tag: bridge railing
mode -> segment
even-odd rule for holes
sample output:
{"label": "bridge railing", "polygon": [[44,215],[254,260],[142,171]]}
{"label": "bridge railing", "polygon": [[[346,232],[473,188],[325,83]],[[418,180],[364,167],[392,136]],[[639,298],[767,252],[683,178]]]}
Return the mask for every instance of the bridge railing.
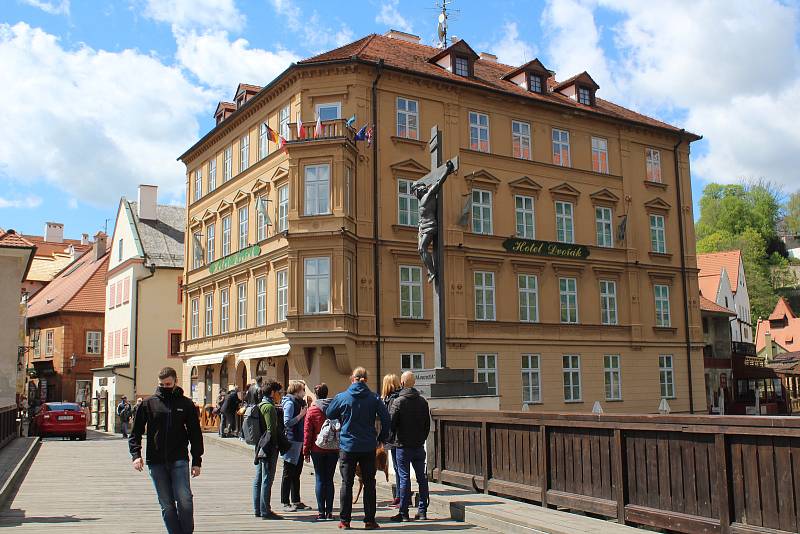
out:
{"label": "bridge railing", "polygon": [[435,449],[431,460],[434,479],[486,492],[601,515],[618,521],[688,533],[778,534],[800,532],[800,418],[782,417],[604,415],[437,409],[433,411]]}

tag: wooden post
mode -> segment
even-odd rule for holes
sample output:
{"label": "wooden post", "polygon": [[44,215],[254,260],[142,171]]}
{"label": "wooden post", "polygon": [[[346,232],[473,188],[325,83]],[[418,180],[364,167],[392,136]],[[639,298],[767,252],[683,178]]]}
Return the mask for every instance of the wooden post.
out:
{"label": "wooden post", "polygon": [[731,497],[728,473],[726,443],[724,434],[720,433],[715,434],[715,454],[717,475],[716,480],[716,492],[718,496],[718,503],[721,534],[729,534],[731,522],[730,513],[730,503]]}
{"label": "wooden post", "polygon": [[623,525],[626,523],[625,518],[625,505],[626,501],[625,488],[625,476],[622,432],[618,427],[614,430],[613,443],[614,441],[613,461],[613,471],[612,484],[614,488],[617,504],[617,515],[618,523]]}
{"label": "wooden post", "polygon": [[490,467],[489,456],[490,452],[489,451],[488,423],[484,421],[481,424],[481,436],[482,458],[483,487],[483,492],[488,495],[489,492]]}
{"label": "wooden post", "polygon": [[549,474],[548,448],[547,435],[547,429],[544,424],[540,424],[538,436],[539,444],[539,464],[540,478],[539,482],[541,491],[541,503],[542,507],[547,508],[547,494]]}

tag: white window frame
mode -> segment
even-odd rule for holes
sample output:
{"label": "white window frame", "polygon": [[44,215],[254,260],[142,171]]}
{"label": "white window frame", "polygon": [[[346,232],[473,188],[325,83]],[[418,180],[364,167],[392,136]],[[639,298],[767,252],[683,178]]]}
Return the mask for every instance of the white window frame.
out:
{"label": "white window frame", "polygon": [[522,273],[517,276],[518,282],[519,321],[524,322],[539,322],[538,287],[538,276],[533,274],[528,274]]}
{"label": "white window frame", "polygon": [[660,151],[650,147],[645,148],[646,172],[646,180],[655,183],[662,183],[661,163],[660,156]]}
{"label": "white window frame", "polygon": [[675,392],[674,369],[674,362],[673,355],[669,354],[659,354],[659,372],[660,394],[661,398],[673,399],[676,397]]}
{"label": "white window frame", "polygon": [[223,156],[223,183],[229,181],[232,177],[232,145],[230,145],[224,149]]}
{"label": "white window frame", "polygon": [[[322,121],[331,120],[337,120],[341,118],[341,102],[334,102],[320,103],[315,105],[315,118],[320,117]],[[321,118],[321,110],[327,108],[333,108],[336,107],[336,116],[333,118]]]}
{"label": "white window frame", "polygon": [[621,373],[620,354],[605,354],[603,358],[604,366],[604,388],[606,401],[618,401],[622,400]]}
{"label": "white window frame", "polygon": [[469,77],[470,73],[469,62],[468,58],[463,56],[453,55],[453,73],[459,76],[465,77]]}
{"label": "white window frame", "polygon": [[665,224],[665,218],[663,215],[655,214],[649,214],[650,228],[651,251],[655,253],[666,254]]}
{"label": "white window frame", "polygon": [[247,282],[237,284],[237,330],[241,331],[247,329]]}
{"label": "white window frame", "polygon": [[283,137],[286,141],[290,139],[289,128],[291,106],[292,105],[288,104],[279,110],[279,121],[278,125],[279,129],[279,135]]}
{"label": "white window frame", "polygon": [[220,333],[223,334],[230,332],[230,287],[220,288]]}
{"label": "white window frame", "polygon": [[239,234],[238,237],[238,250],[242,250],[247,247],[249,239],[248,233],[249,221],[249,206],[245,205],[238,209]]}
{"label": "white window frame", "polygon": [[249,155],[250,137],[249,132],[240,138],[240,161],[239,172],[244,172],[249,166]]}
{"label": "white window frame", "polygon": [[495,298],[495,273],[487,271],[475,271],[473,275],[475,300],[475,320],[480,321],[492,321],[496,320]]}
{"label": "white window frame", "polygon": [[[531,129],[530,123],[522,121],[512,120],[512,156],[519,159],[531,160],[532,156]],[[527,157],[524,155],[527,149]]]}
{"label": "white window frame", "polygon": [[567,201],[555,201],[556,225],[556,241],[563,243],[567,243],[571,244],[575,243],[574,228],[574,203]]}
{"label": "white window frame", "polygon": [[[331,300],[330,282],[331,274],[329,257],[304,258],[304,289],[305,313],[310,315],[330,313],[331,305],[330,298]],[[310,273],[311,267],[316,272]]]}
{"label": "white window frame", "polygon": [[202,196],[202,166],[194,171],[194,200],[199,200]]}
{"label": "white window frame", "polygon": [[276,279],[277,321],[280,322],[286,321],[288,306],[288,270],[284,269],[276,272]]}
{"label": "white window frame", "polygon": [[259,129],[259,160],[263,159],[267,157],[269,153],[268,146],[268,125],[266,121],[260,124]]}
{"label": "white window frame", "polygon": [[473,233],[485,235],[493,235],[493,209],[492,205],[493,201],[493,195],[491,191],[478,189],[473,189],[471,193],[472,197],[472,216],[471,227]]}
{"label": "white window frame", "polygon": [[668,285],[664,284],[654,284],[653,286],[656,320],[656,327],[671,327],[670,289]]}
{"label": "white window frame", "polygon": [[231,235],[232,231],[231,226],[232,222],[231,220],[232,216],[230,214],[222,217],[222,244],[221,257],[225,257],[231,253]]}
{"label": "white window frame", "polygon": [[592,98],[590,89],[586,87],[578,86],[576,89],[576,100],[580,103],[584,105],[591,105]]}
{"label": "white window frame", "polygon": [[288,230],[288,217],[289,189],[288,183],[278,187],[278,207],[277,228],[280,233]]}
{"label": "white window frame", "polygon": [[616,281],[612,280],[599,280],[599,287],[601,306],[601,324],[606,325],[614,325],[618,324],[617,302],[617,294]]}
{"label": "white window frame", "polygon": [[423,304],[424,300],[422,269],[418,266],[400,265],[399,270],[400,312],[400,317],[411,319],[422,319],[424,316]]}
{"label": "white window frame", "polygon": [[[490,153],[489,118],[487,114],[478,112],[468,111],[470,134],[470,149],[481,152]],[[485,149],[481,146],[485,141]]]}
{"label": "white window frame", "polygon": [[541,355],[532,353],[523,353],[521,358],[522,394],[523,404],[538,404],[542,402],[541,387],[542,389],[541,376]]}
{"label": "white window frame", "polygon": [[[331,213],[330,199],[331,165],[327,163],[322,164],[306,165],[304,169],[304,216],[310,216],[327,215]],[[321,172],[324,168],[325,172]]]}
{"label": "white window frame", "polygon": [[535,200],[533,196],[519,195],[515,195],[515,211],[516,233],[517,237],[529,239],[535,239],[536,228],[535,219]]}
{"label": "white window frame", "polygon": [[402,138],[419,139],[419,129],[418,114],[419,106],[417,100],[410,99],[403,97],[397,97],[396,102],[396,135]]}
{"label": "white window frame", "polygon": [[581,365],[581,358],[579,354],[564,354],[562,357],[562,371],[564,395],[564,401],[567,403],[578,402],[582,402]]}
{"label": "white window frame", "polygon": [[45,355],[54,355],[54,330],[50,329],[45,331]]}
{"label": "white window frame", "polygon": [[216,156],[208,160],[208,192],[213,192],[216,188],[216,175],[217,165]]}
{"label": "white window frame", "polygon": [[266,279],[265,275],[260,277],[256,278],[256,326],[261,327],[266,325]]}
{"label": "white window frame", "polygon": [[213,336],[213,307],[214,293],[207,293],[205,296],[205,316],[204,321],[205,325],[204,329],[206,338],[207,337]]}
{"label": "white window frame", "polygon": [[199,339],[199,298],[196,297],[191,299],[190,308],[190,330],[192,339]]}
{"label": "white window frame", "polygon": [[598,247],[613,248],[614,246],[613,233],[613,212],[610,207],[602,206],[595,206],[596,238],[596,242]]}
{"label": "white window frame", "polygon": [[559,277],[560,322],[564,324],[575,324],[579,323],[578,304],[577,279],[572,277]]}
{"label": "white window frame", "polygon": [[498,357],[498,353],[478,353],[476,356],[476,382],[482,382],[487,383],[489,395],[497,395],[499,390],[498,383],[497,363]]}
{"label": "white window frame", "polygon": [[85,337],[86,335],[85,354],[102,354],[102,331],[90,330],[92,331],[86,331]]}
{"label": "white window frame", "polygon": [[209,264],[214,261],[215,255],[215,223],[211,223],[206,226],[206,245],[207,243],[206,253],[207,263]]}
{"label": "white window frame", "polygon": [[[606,174],[610,173],[608,157],[608,142],[606,138],[596,137],[591,137],[592,159],[592,163],[593,171]],[[600,156],[606,156],[603,158]]]}
{"label": "white window frame", "polygon": [[415,371],[424,369],[424,353],[401,353],[400,358],[400,363],[401,373],[407,371]]}
{"label": "white window frame", "polygon": [[412,180],[400,178],[397,180],[398,202],[398,225],[405,226],[417,227],[419,220],[419,206],[417,197],[411,191]]}
{"label": "white window frame", "polygon": [[571,167],[570,135],[568,130],[553,128],[551,133],[552,145],[553,164],[565,167]]}

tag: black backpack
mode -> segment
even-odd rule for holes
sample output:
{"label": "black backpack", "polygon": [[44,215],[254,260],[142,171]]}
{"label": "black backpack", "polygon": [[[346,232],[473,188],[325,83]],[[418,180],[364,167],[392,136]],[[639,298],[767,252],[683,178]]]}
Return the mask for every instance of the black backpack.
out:
{"label": "black backpack", "polygon": [[258,405],[251,405],[245,410],[242,426],[242,432],[245,442],[249,445],[257,445],[264,431],[261,411],[259,410]]}

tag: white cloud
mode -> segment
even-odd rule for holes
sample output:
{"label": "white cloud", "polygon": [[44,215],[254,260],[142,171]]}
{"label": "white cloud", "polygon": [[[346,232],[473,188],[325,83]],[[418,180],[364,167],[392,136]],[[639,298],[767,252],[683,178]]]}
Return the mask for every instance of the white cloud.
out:
{"label": "white cloud", "polygon": [[39,207],[42,203],[42,199],[39,197],[34,195],[30,195],[23,198],[15,199],[11,199],[0,197],[0,209],[7,208],[18,208],[31,209]]}
{"label": "white cloud", "polygon": [[518,66],[534,59],[537,53],[535,46],[521,39],[519,35],[518,27],[516,22],[506,22],[503,27],[503,35],[499,40],[490,45],[489,49],[493,53],[498,56],[498,61],[509,65]]}
{"label": "white cloud", "polygon": [[176,54],[178,61],[201,81],[229,97],[240,81],[257,85],[265,85],[288,67],[290,63],[299,58],[290,51],[280,49],[274,52],[250,47],[248,41],[242,38],[231,41],[225,31],[209,31],[202,33],[191,31],[176,31],[175,36],[178,48]]}
{"label": "white cloud", "polygon": [[315,9],[310,15],[305,15],[300,8],[290,0],[272,0],[272,4],[276,13],[284,18],[288,29],[302,37],[300,43],[312,49],[314,54],[324,51],[331,47],[338,47],[353,41],[353,33],[347,24],[340,22],[338,29],[326,23]]}
{"label": "white cloud", "polygon": [[375,18],[375,22],[383,24],[387,26],[391,29],[395,29],[409,33],[413,33],[413,28],[411,23],[406,18],[402,16],[398,10],[399,0],[386,0],[381,6],[380,12]]}
{"label": "white cloud", "polygon": [[69,15],[70,11],[70,0],[61,0],[60,2],[43,0],[20,0],[25,4],[39,9],[51,15]]}
{"label": "white cloud", "polygon": [[113,53],[84,46],[73,50],[63,48],[56,37],[24,23],[14,25],[0,24],[0,72],[6,73],[6,82],[0,85],[0,100],[11,103],[4,112],[4,126],[0,130],[0,174],[28,186],[48,182],[81,202],[97,206],[115,202],[121,194],[132,194],[137,184],[145,181],[159,185],[167,196],[180,197],[185,189],[185,169],[174,159],[197,140],[199,127],[196,117],[198,113],[207,113],[213,104],[212,96],[192,85],[178,68],[166,66],[153,57],[129,50]]}
{"label": "white cloud", "polygon": [[146,0],[144,15],[157,21],[168,23],[180,28],[219,28],[231,30],[239,30],[244,26],[246,18],[235,6],[234,0]]}
{"label": "white cloud", "polygon": [[302,21],[302,13],[299,7],[292,2],[292,0],[272,0],[273,6],[277,14],[283,16],[286,20],[288,28],[293,31],[299,31],[305,28],[305,27]]}

